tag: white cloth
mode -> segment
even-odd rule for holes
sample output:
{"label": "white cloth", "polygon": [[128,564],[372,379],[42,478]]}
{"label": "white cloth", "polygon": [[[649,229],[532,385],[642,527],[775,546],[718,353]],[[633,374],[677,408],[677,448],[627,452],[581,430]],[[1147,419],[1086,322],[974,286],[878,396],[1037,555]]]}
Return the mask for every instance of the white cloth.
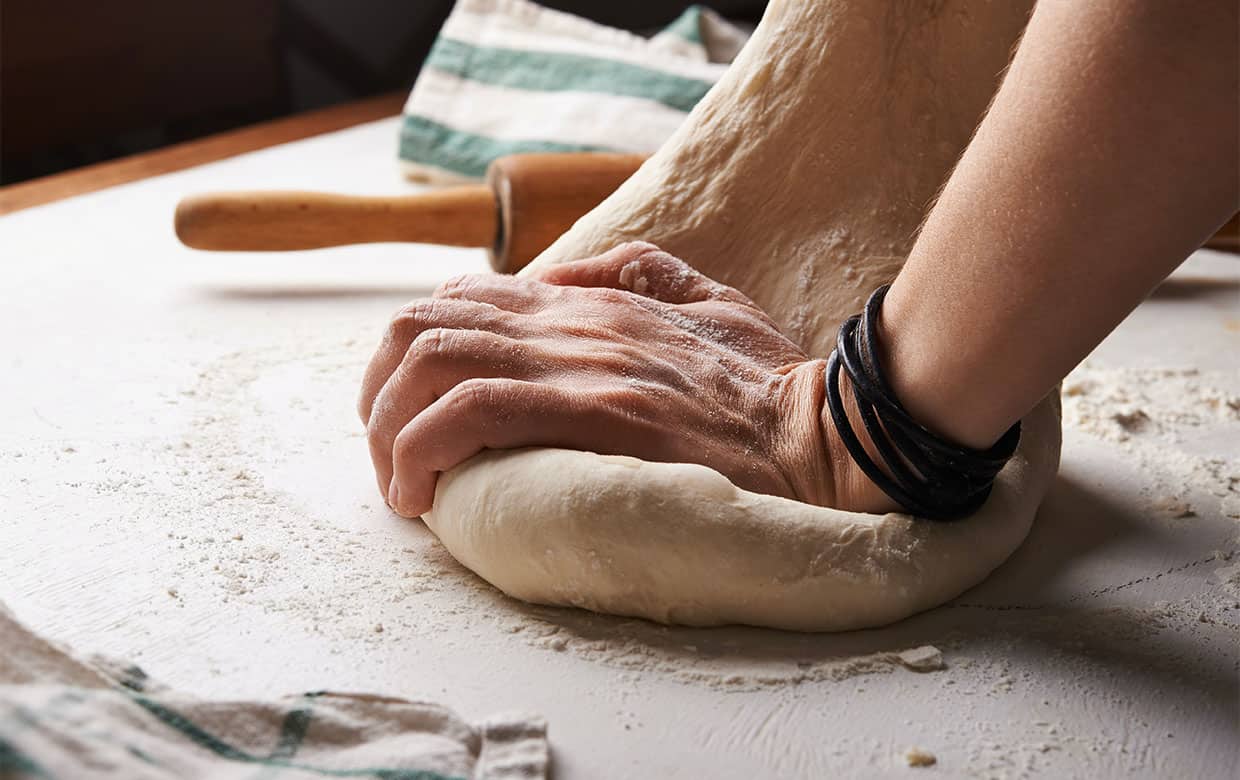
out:
{"label": "white cloth", "polygon": [[340,777],[416,780],[545,778],[548,766],[546,727],[540,716],[514,713],[471,725],[440,705],[380,696],[319,692],[264,701],[208,701],[180,694],[154,684],[139,668],[98,659],[82,660],[27,630],[0,605],[0,778],[27,778],[222,779],[304,780]]}
{"label": "white cloth", "polygon": [[650,39],[521,0],[458,0],[420,72],[403,113],[399,155],[406,175],[417,180],[444,183],[479,180],[492,159],[513,153],[595,151],[650,153],[657,149],[722,74],[749,34],[703,7],[692,6],[662,32]]}

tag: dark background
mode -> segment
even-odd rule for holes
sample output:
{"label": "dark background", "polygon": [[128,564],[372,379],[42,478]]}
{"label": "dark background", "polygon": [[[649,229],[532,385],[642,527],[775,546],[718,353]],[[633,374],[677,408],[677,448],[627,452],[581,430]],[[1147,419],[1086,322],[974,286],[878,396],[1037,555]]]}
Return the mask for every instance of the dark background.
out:
{"label": "dark background", "polygon": [[[272,118],[410,86],[453,0],[0,0],[0,184],[7,184]],[[674,0],[546,0],[540,4],[639,32],[653,32],[675,18],[691,2]],[[729,18],[757,22],[766,0],[702,0]]]}

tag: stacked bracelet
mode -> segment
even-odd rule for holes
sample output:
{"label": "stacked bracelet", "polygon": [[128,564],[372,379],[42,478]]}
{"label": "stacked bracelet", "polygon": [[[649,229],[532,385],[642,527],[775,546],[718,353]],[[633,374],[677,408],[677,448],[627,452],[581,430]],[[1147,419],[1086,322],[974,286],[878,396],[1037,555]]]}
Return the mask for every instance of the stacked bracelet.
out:
{"label": "stacked bracelet", "polygon": [[[1020,422],[1015,423],[990,449],[976,450],[947,441],[913,420],[892,392],[877,356],[877,325],[888,284],[872,293],[862,313],[846,320],[838,331],[836,348],[828,360],[825,377],[827,404],[838,433],[853,459],[872,482],[912,514],[936,520],[952,520],[966,516],[980,507],[990,494],[996,476],[1014,452],[1020,439]],[[872,460],[854,432],[843,405],[839,381],[839,371],[847,372],[865,429],[886,466],[886,473]]]}

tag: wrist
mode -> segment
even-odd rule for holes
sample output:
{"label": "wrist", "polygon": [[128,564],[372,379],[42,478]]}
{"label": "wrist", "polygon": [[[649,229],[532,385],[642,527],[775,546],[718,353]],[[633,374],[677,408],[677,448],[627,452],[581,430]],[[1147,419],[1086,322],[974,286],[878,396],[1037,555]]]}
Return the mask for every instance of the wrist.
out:
{"label": "wrist", "polygon": [[792,498],[802,502],[822,506],[834,506],[834,496],[832,464],[820,420],[825,403],[825,389],[824,382],[826,360],[809,360],[783,369],[784,378],[780,401],[780,428],[772,444],[774,460],[778,463]]}
{"label": "wrist", "polygon": [[[914,418],[893,391],[880,349],[879,325],[884,301],[891,285],[883,285],[868,298],[862,312],[844,321],[837,335],[837,349],[828,360],[826,390],[828,410],[838,438],[858,468],[885,494],[909,512],[937,520],[954,520],[972,513],[988,499],[996,476],[1014,452],[1020,441],[1020,423],[1014,423],[990,446],[984,448],[962,445],[957,441],[949,441]],[[846,403],[841,375],[850,378],[853,399]],[[857,432],[862,428],[871,439],[867,446]],[[861,417],[862,426],[856,426],[855,417]]]}
{"label": "wrist", "polygon": [[[780,464],[793,497],[802,502],[852,511],[871,512],[900,511],[900,507],[869,479],[851,457],[837,433],[826,403],[826,361],[819,359],[795,365],[787,370],[786,398],[782,416],[785,425],[776,440],[776,459]],[[848,415],[863,445],[874,459],[878,454],[861,421],[851,387],[846,376],[841,376],[841,389]]]}
{"label": "wrist", "polygon": [[[820,425],[833,478],[835,493],[833,506],[843,510],[874,513],[899,512],[904,509],[876,485],[864,472],[849,452],[838,432],[824,398],[824,402],[820,412]],[[884,473],[890,474],[862,421],[851,382],[845,372],[839,372],[840,394],[844,409],[854,433],[865,451]]]}

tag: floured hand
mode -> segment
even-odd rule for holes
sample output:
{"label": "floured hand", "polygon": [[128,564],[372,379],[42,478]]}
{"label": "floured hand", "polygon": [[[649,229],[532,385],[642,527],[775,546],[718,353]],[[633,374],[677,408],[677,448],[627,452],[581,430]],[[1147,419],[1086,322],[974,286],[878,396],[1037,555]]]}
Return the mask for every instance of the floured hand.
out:
{"label": "floured hand", "polygon": [[445,283],[431,298],[413,302],[397,313],[367,370],[360,403],[380,490],[397,513],[411,518],[430,510],[438,475],[484,449],[551,446],[627,455],[653,461],[698,463],[712,467],[745,489],[828,506],[836,499],[831,464],[839,460],[825,439],[822,413],[824,360],[809,360],[747,296],[707,278],[651,244],[630,243],[595,258],[547,268],[538,279],[483,275],[461,277]]}

